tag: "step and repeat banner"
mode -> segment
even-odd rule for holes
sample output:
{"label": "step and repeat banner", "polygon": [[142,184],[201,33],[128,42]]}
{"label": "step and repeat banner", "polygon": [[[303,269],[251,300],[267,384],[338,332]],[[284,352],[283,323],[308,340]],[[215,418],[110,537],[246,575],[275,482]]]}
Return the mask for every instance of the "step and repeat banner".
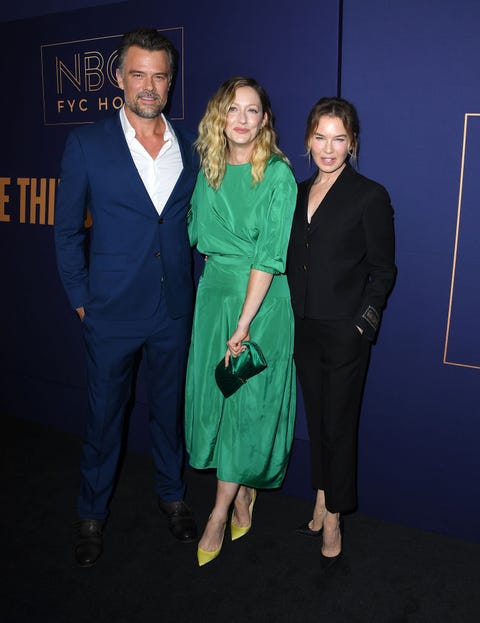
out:
{"label": "step and repeat banner", "polygon": [[479,405],[480,375],[480,284],[480,85],[478,80],[480,4],[474,0],[437,0],[409,0],[399,3],[383,3],[376,0],[343,0],[342,94],[357,103],[362,127],[360,165],[365,174],[382,182],[390,191],[395,213],[398,278],[384,317],[381,334],[372,359],[361,422],[359,475],[363,509],[379,517],[480,540],[480,409]]}
{"label": "step and repeat banner", "polygon": [[[264,85],[271,97],[281,147],[291,159],[298,180],[311,174],[303,143],[306,115],[320,96],[340,93],[358,106],[361,123],[360,171],[384,184],[390,192],[395,210],[398,279],[386,310],[377,346],[373,349],[360,426],[359,471],[360,510],[387,519],[480,540],[479,417],[480,334],[477,327],[480,310],[480,212],[479,208],[480,90],[478,79],[480,7],[476,1],[438,0],[433,16],[429,0],[408,0],[394,5],[373,0],[302,0],[298,3],[264,0],[236,15],[231,6],[208,0],[160,4],[144,0],[111,3],[76,0],[65,13],[60,0],[50,0],[41,16],[39,6],[32,0],[30,13],[2,9],[5,19],[23,18],[0,24],[3,88],[0,103],[3,148],[0,152],[0,251],[2,283],[0,372],[2,412],[33,419],[76,433],[82,432],[85,401],[84,354],[79,322],[67,303],[56,270],[53,244],[54,204],[63,147],[69,128],[114,114],[123,103],[115,78],[115,50],[121,33],[139,26],[155,26],[173,40],[180,53],[179,70],[168,115],[194,131],[209,98],[223,80],[234,75],[252,75]],[[285,490],[309,496],[308,451],[302,401],[299,402],[295,446]],[[141,369],[130,426],[130,446],[136,449],[149,450],[146,401]],[[342,16],[341,49],[339,55],[339,20]]]}
{"label": "step and repeat banner", "polygon": [[[337,94],[339,5],[337,0],[304,0],[295,6],[285,1],[266,0],[249,8],[243,7],[236,18],[231,6],[209,0],[200,3],[189,0],[163,4],[144,0],[110,3],[92,1],[68,5],[79,10],[65,11],[52,0],[45,9],[48,15],[39,15],[39,7],[32,1],[32,17],[0,23],[2,76],[15,74],[15,80],[5,80],[0,106],[3,128],[0,155],[0,248],[2,268],[2,303],[0,307],[2,392],[0,406],[2,412],[35,419],[74,433],[83,432],[85,401],[85,375],[84,352],[80,326],[75,313],[70,309],[56,271],[53,237],[55,195],[64,143],[70,129],[79,124],[91,123],[117,112],[122,105],[122,93],[115,80],[116,52],[120,37],[126,31],[142,26],[155,27],[172,40],[179,52],[179,68],[168,109],[168,117],[195,131],[210,96],[225,79],[235,75],[253,76],[265,87],[271,98],[281,148],[287,153],[300,180],[312,174],[304,151],[303,138],[307,114],[318,97]],[[136,404],[130,422],[130,446],[136,449],[149,449],[145,390],[141,368],[135,395]],[[307,438],[301,405],[296,434],[301,441]],[[322,22],[322,45],[319,49],[318,24]],[[308,490],[307,471],[301,475]]]}

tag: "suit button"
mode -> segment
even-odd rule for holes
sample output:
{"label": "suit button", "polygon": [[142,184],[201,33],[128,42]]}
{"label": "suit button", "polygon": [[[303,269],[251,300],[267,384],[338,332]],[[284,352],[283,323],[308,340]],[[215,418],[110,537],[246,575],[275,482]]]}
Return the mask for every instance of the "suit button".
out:
{"label": "suit button", "polygon": [[305,247],[308,248],[309,247],[309,243],[307,240],[305,243]]}
{"label": "suit button", "polygon": [[308,269],[307,265],[303,265],[303,270],[305,271],[309,270]]}
{"label": "suit button", "polygon": [[161,253],[158,251],[154,253],[154,257],[158,258],[161,257]]}
{"label": "suit button", "polygon": [[163,224],[164,220],[163,218],[159,218],[158,222],[159,224]]}

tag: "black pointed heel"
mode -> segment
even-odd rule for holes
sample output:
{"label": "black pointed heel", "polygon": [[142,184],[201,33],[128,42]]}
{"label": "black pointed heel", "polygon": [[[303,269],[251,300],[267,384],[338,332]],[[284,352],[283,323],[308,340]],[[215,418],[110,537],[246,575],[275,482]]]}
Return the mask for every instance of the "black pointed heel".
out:
{"label": "black pointed heel", "polygon": [[295,529],[295,532],[303,536],[314,537],[318,537],[322,535],[323,531],[323,527],[318,530],[314,530],[310,529],[309,525],[310,521],[306,523],[299,526]]}
{"label": "black pointed heel", "polygon": [[343,553],[344,537],[344,527],[343,518],[340,518],[339,524],[339,528],[341,536],[341,541],[342,549],[338,555],[331,557],[326,556],[320,551],[321,563],[321,567],[323,570],[327,570],[337,563],[341,558]]}

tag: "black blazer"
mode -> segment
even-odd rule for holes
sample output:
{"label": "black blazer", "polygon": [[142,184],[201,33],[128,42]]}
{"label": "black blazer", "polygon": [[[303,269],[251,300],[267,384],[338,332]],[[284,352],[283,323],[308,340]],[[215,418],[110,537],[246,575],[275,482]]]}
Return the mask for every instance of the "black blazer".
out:
{"label": "black blazer", "polygon": [[288,254],[287,271],[294,311],[298,316],[325,320],[348,319],[363,329],[365,335],[371,340],[375,338],[387,296],[395,281],[393,212],[388,193],[383,186],[359,174],[348,163],[315,212],[309,225],[307,218],[307,212],[309,191],[318,174],[299,184],[296,209],[293,222]]}

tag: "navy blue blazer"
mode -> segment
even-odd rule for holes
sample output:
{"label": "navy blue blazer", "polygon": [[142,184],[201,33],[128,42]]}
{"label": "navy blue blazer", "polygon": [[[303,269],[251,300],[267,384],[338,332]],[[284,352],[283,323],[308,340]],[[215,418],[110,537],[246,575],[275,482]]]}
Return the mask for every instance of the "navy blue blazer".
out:
{"label": "navy blue blazer", "polygon": [[[192,146],[194,136],[172,125],[179,144],[183,163],[183,170],[161,215],[157,213],[133,161],[118,115],[95,124],[78,127],[71,132],[67,140],[61,167],[61,180],[57,191],[55,211],[55,238],[57,263],[61,279],[72,307],[85,307],[86,313],[97,318],[130,320],[148,318],[156,311],[163,286],[169,313],[174,319],[192,312],[194,289],[192,273],[192,259],[187,230],[186,216],[198,169],[197,157]],[[84,224],[88,209],[91,215],[93,223],[89,238]]]}

